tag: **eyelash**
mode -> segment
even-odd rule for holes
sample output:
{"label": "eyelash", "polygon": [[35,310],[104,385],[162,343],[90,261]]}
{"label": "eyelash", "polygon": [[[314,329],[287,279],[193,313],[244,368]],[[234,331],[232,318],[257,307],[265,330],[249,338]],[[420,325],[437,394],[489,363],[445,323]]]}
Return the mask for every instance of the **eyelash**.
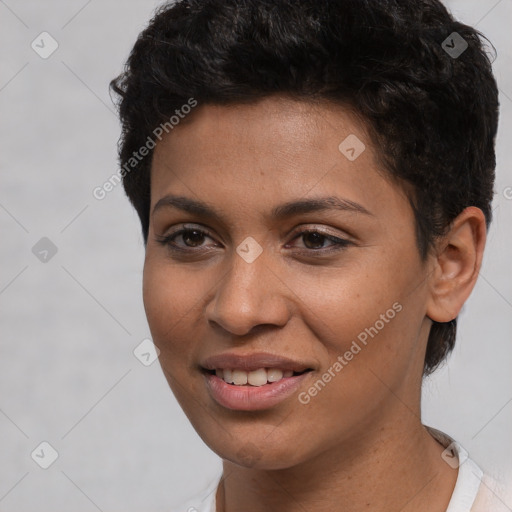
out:
{"label": "eyelash", "polygon": [[[195,232],[208,237],[213,238],[207,230],[196,228],[182,228],[168,235],[162,236],[156,236],[156,241],[160,244],[167,247],[171,250],[176,252],[189,253],[204,251],[201,247],[197,248],[189,247],[185,248],[175,245],[174,241],[177,237],[186,233]],[[329,235],[317,229],[307,229],[297,233],[293,240],[305,235],[314,233],[319,235],[323,238],[329,240],[335,244],[329,248],[312,249],[304,248],[301,252],[323,253],[324,254],[342,250],[352,243],[350,241]]]}

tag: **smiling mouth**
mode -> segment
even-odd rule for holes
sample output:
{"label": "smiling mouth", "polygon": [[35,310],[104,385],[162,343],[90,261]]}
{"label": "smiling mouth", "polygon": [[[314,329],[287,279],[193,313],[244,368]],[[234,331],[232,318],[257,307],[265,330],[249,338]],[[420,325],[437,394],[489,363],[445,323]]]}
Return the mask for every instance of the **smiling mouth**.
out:
{"label": "smiling mouth", "polygon": [[298,372],[276,368],[261,368],[253,371],[246,371],[242,369],[217,369],[213,370],[203,369],[206,374],[215,375],[226,383],[236,386],[253,386],[257,387],[281,381],[282,380],[301,375],[312,370],[308,369]]}

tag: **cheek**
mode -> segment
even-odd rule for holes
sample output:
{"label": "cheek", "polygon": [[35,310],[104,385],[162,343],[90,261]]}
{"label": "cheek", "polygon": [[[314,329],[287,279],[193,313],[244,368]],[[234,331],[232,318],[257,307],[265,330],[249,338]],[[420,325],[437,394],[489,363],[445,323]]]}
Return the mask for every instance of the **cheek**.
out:
{"label": "cheek", "polygon": [[396,302],[403,303],[407,286],[407,280],[401,279],[394,270],[382,261],[345,266],[320,273],[294,273],[290,287],[299,299],[298,304],[303,304],[301,313],[317,338],[323,341],[328,349],[343,349],[348,340],[352,340],[376,323],[379,331],[395,319],[397,306],[393,307]]}
{"label": "cheek", "polygon": [[340,356],[344,357],[344,363],[351,367],[350,374],[354,370],[355,386],[360,365],[374,369],[376,373],[391,381],[399,380],[410,364],[416,362],[419,332],[424,318],[425,287],[420,285],[422,272],[417,256],[413,250],[395,255],[390,252],[387,256],[385,248],[380,248],[374,257],[361,258],[356,263],[332,270],[319,279],[318,276],[301,274],[300,285],[293,288],[300,290],[297,294],[305,306],[301,313],[315,338],[322,341],[322,360],[328,369]]}
{"label": "cheek", "polygon": [[178,341],[184,338],[184,331],[187,327],[196,323],[194,316],[202,305],[200,300],[206,292],[206,287],[203,291],[204,282],[195,277],[177,269],[166,262],[159,261],[148,253],[144,264],[143,281],[143,298],[146,315],[153,339],[166,359],[168,354],[177,355],[185,355],[193,345],[193,339],[187,336],[187,343],[179,343]]}
{"label": "cheek", "polygon": [[203,285],[199,279],[192,277],[170,265],[168,261],[158,261],[148,250],[144,266],[143,279],[143,298],[145,310],[153,341],[160,351],[159,362],[165,377],[175,397],[190,420],[197,404],[201,385],[197,377],[192,380],[191,375],[195,370],[194,355],[199,345],[194,339],[198,334],[193,330],[197,323],[199,308],[203,307],[200,299],[207,291],[200,289]]}

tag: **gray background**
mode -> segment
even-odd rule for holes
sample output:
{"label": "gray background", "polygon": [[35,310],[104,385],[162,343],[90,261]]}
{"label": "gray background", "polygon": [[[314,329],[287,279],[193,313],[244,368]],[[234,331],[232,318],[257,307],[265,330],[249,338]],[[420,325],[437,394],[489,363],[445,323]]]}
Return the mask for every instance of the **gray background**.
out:
{"label": "gray background", "polygon": [[[171,509],[210,481],[221,469],[220,459],[202,443],[175,401],[157,363],[146,367],[133,355],[133,349],[149,335],[141,298],[141,280],[144,251],[138,220],[119,185],[100,202],[91,193],[115,172],[119,125],[108,91],[108,81],[119,73],[139,31],[143,29],[159,1],[72,0],[0,0],[1,67],[0,72],[0,152],[1,180],[0,197],[1,255],[0,278],[1,343],[0,372],[0,510],[4,512],[40,511],[155,511]],[[449,363],[424,383],[424,422],[453,435],[484,469],[501,474],[512,473],[512,388],[509,370],[512,362],[511,198],[511,167],[512,75],[511,42],[512,0],[460,0],[447,3],[458,18],[478,28],[491,39],[499,53],[494,65],[501,93],[501,111],[494,221],[480,278],[460,317],[458,343]],[[47,470],[40,468],[30,456],[42,441],[50,442],[60,456]],[[44,60],[31,47],[31,42],[45,30],[60,44],[56,52]],[[42,237],[48,237],[57,248],[57,254],[42,263],[31,250]]]}

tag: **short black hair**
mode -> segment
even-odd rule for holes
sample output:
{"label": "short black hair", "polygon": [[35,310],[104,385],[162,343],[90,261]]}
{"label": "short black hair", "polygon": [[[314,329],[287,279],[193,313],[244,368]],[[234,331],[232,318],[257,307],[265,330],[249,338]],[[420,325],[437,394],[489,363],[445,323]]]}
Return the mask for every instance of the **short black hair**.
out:
{"label": "short black hair", "polygon": [[[418,249],[424,260],[438,237],[443,235],[457,215],[470,205],[483,210],[488,228],[491,221],[496,160],[494,148],[499,112],[498,89],[492,71],[492,54],[484,36],[474,28],[456,21],[439,0],[182,0],[161,6],[135,43],[122,74],[111,81],[111,88],[120,98],[118,105],[122,124],[119,152],[124,188],[141,221],[144,239],[147,244],[149,224],[151,151],[148,158],[134,160],[132,155],[150,140],[154,130],[193,98],[197,103],[222,105],[252,102],[278,93],[300,100],[327,100],[352,107],[365,122],[385,173],[406,187],[415,218]],[[454,347],[457,323],[455,319],[445,323],[433,322],[429,336],[424,368],[425,376],[435,370]],[[125,165],[131,158],[133,164],[130,169]]]}

